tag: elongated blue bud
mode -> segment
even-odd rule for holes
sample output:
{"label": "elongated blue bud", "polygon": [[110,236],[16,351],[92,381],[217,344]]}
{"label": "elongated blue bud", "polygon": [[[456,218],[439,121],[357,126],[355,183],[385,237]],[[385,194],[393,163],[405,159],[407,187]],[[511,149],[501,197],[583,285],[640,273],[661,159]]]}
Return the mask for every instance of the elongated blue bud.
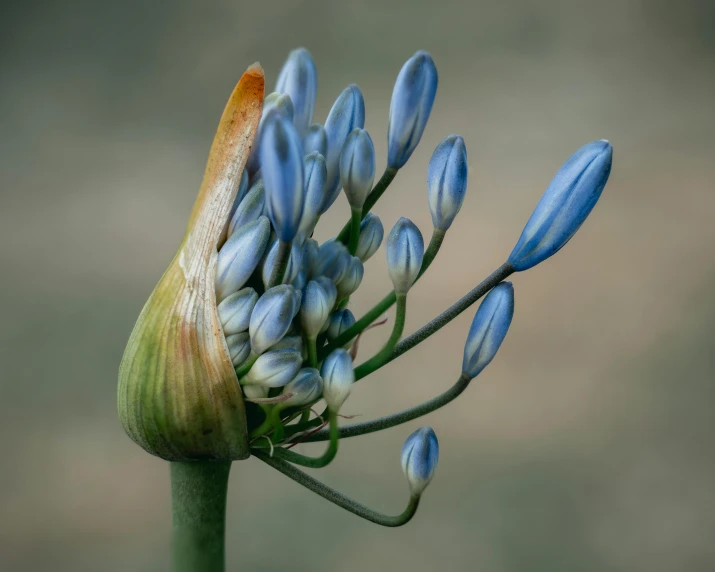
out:
{"label": "elongated blue bud", "polygon": [[468,171],[466,149],[463,138],[458,135],[450,135],[437,146],[431,158],[428,169],[428,201],[434,228],[444,231],[448,230],[462,206],[466,192]]}
{"label": "elongated blue bud", "polygon": [[421,233],[416,225],[407,218],[402,217],[397,222],[388,237],[386,249],[388,272],[391,279],[396,293],[406,293],[415,281],[419,273],[422,263],[424,251],[424,243]]}
{"label": "elongated blue bud", "polygon": [[248,357],[251,349],[250,342],[250,337],[246,331],[226,336],[226,342],[231,360],[234,367],[241,365]]}
{"label": "elongated blue bud", "polygon": [[355,380],[352,361],[347,351],[343,349],[336,349],[327,356],[323,363],[321,370],[321,375],[323,379],[323,396],[329,409],[334,412],[337,412],[350,394],[351,387]]}
{"label": "elongated blue bud", "polygon": [[436,435],[431,427],[424,427],[414,431],[406,440],[401,451],[401,465],[413,495],[420,495],[432,479],[437,467],[439,455],[439,445]]}
{"label": "elongated blue bud", "polygon": [[277,343],[270,347],[270,351],[282,349],[290,349],[296,351],[302,355],[305,360],[303,341],[302,336],[298,335],[286,335]]}
{"label": "elongated blue bud", "polygon": [[293,103],[294,113],[293,121],[299,135],[303,136],[311,124],[317,93],[317,70],[310,52],[304,48],[299,48],[291,51],[278,77],[275,91],[289,95]]}
{"label": "elongated blue bud", "polygon": [[261,118],[251,153],[247,162],[246,167],[252,177],[260,168],[260,149],[262,142],[262,131],[265,121],[272,111],[274,111],[285,117],[288,121],[293,122],[294,110],[293,105],[289,95],[275,92],[265,97]]}
{"label": "elongated blue bud", "polygon": [[316,276],[313,280],[322,286],[328,297],[328,305],[331,309],[334,307],[337,300],[337,289],[335,283],[331,279],[326,276]]}
{"label": "elongated blue bud", "polygon": [[553,255],[565,245],[581,226],[599,199],[610,174],[612,162],[612,147],[607,140],[598,140],[583,146],[570,157],[557,173],[534,210],[508,260],[516,271],[527,270]]}
{"label": "elongated blue bud", "polygon": [[342,149],[348,136],[354,128],[364,128],[365,114],[364,100],[358,85],[352,84],[342,92],[332,107],[325,124],[325,129],[327,137],[327,154],[325,155],[328,174],[328,178],[326,194],[326,201],[322,209],[323,214],[333,204],[340,191],[340,177],[339,162]]}
{"label": "elongated blue bud", "polygon": [[[348,308],[343,308],[334,311],[330,316],[326,333],[328,340],[331,341],[338,338],[345,331],[356,323],[356,319],[353,313]],[[352,346],[352,340],[345,346]]]}
{"label": "elongated blue bud", "polygon": [[362,207],[372,188],[375,174],[375,152],[373,143],[367,131],[356,127],[349,135],[342,149],[339,166],[341,184],[351,207],[355,209]]}
{"label": "elongated blue bud", "polygon": [[259,355],[275,344],[279,342],[287,332],[290,326],[296,310],[296,297],[294,289],[289,285],[280,285],[269,289],[260,297],[255,306],[250,320],[249,329],[252,353]]}
{"label": "elongated blue bud", "polygon": [[319,247],[319,255],[318,274],[326,276],[335,282],[336,284],[342,280],[346,274],[351,260],[350,254],[346,247],[340,242],[332,240],[324,243]]}
{"label": "elongated blue bud", "polygon": [[[283,279],[283,283],[291,283],[297,276],[302,264],[302,248],[293,243],[291,246],[291,251],[288,263]],[[273,245],[269,249],[261,270],[261,275],[264,287],[267,287],[275,267],[278,261],[278,252],[280,245],[279,241],[274,241]]]}
{"label": "elongated blue bud", "polygon": [[266,212],[280,240],[290,243],[297,233],[302,214],[304,201],[303,151],[301,142],[293,124],[281,114],[272,111],[266,118],[262,130],[262,137],[259,157],[265,188],[265,198]]}
{"label": "elongated blue bud", "polygon": [[259,219],[240,228],[229,238],[218,253],[217,264],[216,295],[218,301],[222,301],[226,297],[242,288],[248,280],[262,258],[268,243],[270,232],[270,223],[266,217],[260,217]]}
{"label": "elongated blue bud", "polygon": [[438,80],[437,70],[430,54],[423,51],[419,51],[406,62],[399,73],[393,90],[390,108],[388,131],[388,166],[398,170],[407,162],[420,140],[430,114],[437,90]]}
{"label": "elongated blue bud", "polygon": [[384,236],[384,228],[379,217],[369,212],[362,221],[360,227],[360,234],[358,244],[355,255],[364,263],[373,256],[380,246]]}
{"label": "elongated blue bud", "polygon": [[258,299],[258,295],[252,288],[248,287],[240,290],[230,295],[221,302],[217,308],[219,318],[225,335],[227,336],[247,331],[249,326],[250,318],[254,307]]}
{"label": "elongated blue bud", "polygon": [[353,294],[359,287],[362,281],[364,274],[364,267],[361,261],[358,257],[354,256],[351,259],[344,277],[336,284],[338,297],[341,300]]}
{"label": "elongated blue bud", "polygon": [[265,207],[264,196],[264,187],[262,179],[258,179],[251,187],[231,218],[228,229],[228,236],[230,236],[239,228],[257,219],[264,214]]}
{"label": "elongated blue bud", "polygon": [[512,320],[514,309],[514,292],[512,284],[508,282],[502,282],[490,291],[481,304],[472,322],[465,345],[462,368],[462,373],[471,379],[477,376],[493,359],[506,336]]}
{"label": "elongated blue bud", "polygon": [[299,227],[299,232],[302,236],[307,237],[311,235],[316,225],[321,212],[322,205],[325,199],[325,193],[327,181],[327,169],[324,157],[316,151],[305,156],[304,164],[305,188],[305,199],[303,211]]}
{"label": "elongated blue bud", "polygon": [[309,279],[315,275],[314,270],[317,266],[319,258],[319,247],[317,241],[311,238],[306,238],[303,243],[302,250],[303,250],[302,263],[302,268],[305,272],[308,279]]}
{"label": "elongated blue bud", "polygon": [[303,140],[304,153],[308,154],[314,152],[316,152],[325,157],[327,153],[328,144],[327,135],[323,126],[319,124],[312,124],[308,130]]}
{"label": "elongated blue bud", "polygon": [[281,349],[279,350],[271,350],[259,356],[247,374],[239,380],[242,384],[255,384],[267,387],[283,387],[295,377],[301,367],[303,359],[300,353],[294,350],[288,349]]}
{"label": "elongated blue bud", "polygon": [[244,169],[237,193],[233,204],[227,220],[231,221],[237,208],[242,201],[246,195],[249,189],[249,177],[248,170]]}
{"label": "elongated blue bud", "polygon": [[299,407],[310,404],[320,398],[322,390],[322,379],[318,370],[313,368],[303,368],[299,372],[282,390],[282,394],[293,394],[292,397],[276,405],[281,410],[290,407]]}
{"label": "elongated blue bud", "polygon": [[329,295],[317,281],[309,281],[303,292],[302,305],[300,311],[300,320],[303,330],[308,338],[313,338],[317,337],[328,318],[331,310]]}

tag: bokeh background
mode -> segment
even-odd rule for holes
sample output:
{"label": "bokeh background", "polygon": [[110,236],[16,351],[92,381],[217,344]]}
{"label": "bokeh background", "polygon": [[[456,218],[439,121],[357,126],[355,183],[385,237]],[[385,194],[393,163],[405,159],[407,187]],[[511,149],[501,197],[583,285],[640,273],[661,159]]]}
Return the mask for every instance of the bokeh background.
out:
{"label": "bokeh background", "polygon": [[[466,202],[435,264],[412,293],[407,328],[412,331],[453,302],[505,259],[548,181],[571,152],[591,139],[608,138],[616,149],[612,176],[599,205],[571,243],[554,258],[514,279],[517,309],[511,331],[497,358],[459,401],[427,418],[442,442],[440,467],[415,520],[400,530],[381,529],[340,510],[254,460],[233,465],[228,518],[228,569],[257,571],[470,570],[509,571],[707,571],[715,569],[715,402],[714,191],[715,3],[698,0],[505,1],[209,2],[128,0],[124,2],[3,2],[0,20],[0,374],[0,570],[167,571],[170,514],[167,465],[138,449],[123,433],[115,413],[116,372],[126,340],[145,299],[175,252],[201,179],[209,146],[226,98],[245,67],[260,59],[270,88],[289,50],[302,44],[312,51],[320,72],[316,119],[322,122],[339,91],[351,81],[361,86],[382,170],[390,92],[401,65],[417,48],[432,52],[441,76],[437,100],[422,143],[376,210],[388,228],[403,214],[431,233],[425,183],[427,162],[435,145],[450,132],[466,137],[471,178]],[[472,309],[426,343],[358,385],[345,410],[367,418],[417,403],[447,388],[458,374]],[[344,442],[336,462],[320,474],[326,482],[385,512],[401,511],[407,492],[398,461],[402,440],[420,421],[390,431]],[[351,308],[359,316],[389,289],[383,253],[366,264],[366,279]],[[334,234],[348,215],[343,199],[317,230],[321,240]],[[363,356],[379,347],[385,328],[363,342]]]}

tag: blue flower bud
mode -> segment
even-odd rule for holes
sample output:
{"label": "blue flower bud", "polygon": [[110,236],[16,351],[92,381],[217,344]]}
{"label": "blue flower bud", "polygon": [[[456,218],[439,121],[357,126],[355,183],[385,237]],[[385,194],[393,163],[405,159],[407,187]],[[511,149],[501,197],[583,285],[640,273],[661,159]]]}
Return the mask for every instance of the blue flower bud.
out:
{"label": "blue flower bud", "polygon": [[260,169],[260,149],[262,138],[262,131],[265,121],[270,114],[270,112],[274,110],[291,122],[293,121],[294,111],[293,105],[289,95],[274,92],[265,97],[261,118],[254,141],[254,144],[246,164],[246,168],[254,179],[256,174]]}
{"label": "blue flower bud", "polygon": [[[305,270],[303,270],[304,264],[302,261],[301,265],[301,269],[291,284],[297,292],[302,291],[307,283],[307,278]],[[301,261],[304,254],[305,250],[301,247]]]}
{"label": "blue flower bud", "polygon": [[296,297],[294,289],[289,285],[278,285],[268,290],[260,297],[255,306],[250,320],[249,329],[252,353],[259,355],[275,344],[279,342],[287,332],[290,326],[296,310]]}
{"label": "blue flower bud", "polygon": [[375,174],[375,153],[373,143],[367,131],[356,127],[349,135],[342,149],[339,163],[340,181],[350,205],[353,209],[361,208],[372,188]]}
{"label": "blue flower bud", "polygon": [[227,336],[239,333],[248,330],[251,315],[254,307],[258,299],[258,295],[252,288],[248,287],[240,290],[228,296],[219,304],[217,308],[219,319],[222,325],[224,333]]}
{"label": "blue flower bud", "polygon": [[372,213],[368,213],[362,221],[360,227],[360,234],[355,255],[364,263],[373,256],[380,246],[384,236],[384,229],[382,224],[380,218]]}
{"label": "blue flower bud", "polygon": [[302,269],[305,271],[307,279],[315,275],[314,269],[317,269],[319,258],[319,249],[317,241],[311,238],[306,238],[303,243],[302,250]]}
{"label": "blue flower bud", "polygon": [[514,310],[514,292],[512,284],[508,282],[502,282],[488,293],[477,311],[470,328],[465,345],[462,368],[462,373],[471,379],[475,377],[492,361],[504,339],[510,326]]}
{"label": "blue flower bud", "polygon": [[[302,248],[292,242],[290,255],[283,279],[283,283],[291,283],[297,276],[302,264]],[[270,248],[262,266],[261,275],[264,287],[268,286],[270,278],[277,263],[277,259],[280,243],[276,240]]]}
{"label": "blue flower bud", "polygon": [[281,349],[279,350],[271,350],[259,356],[247,374],[239,380],[242,384],[255,384],[267,387],[283,387],[295,377],[301,367],[303,359],[300,353],[294,350],[288,349]]}
{"label": "blue flower bud", "polygon": [[216,296],[219,302],[232,293],[237,291],[244,286],[259,263],[267,247],[270,234],[270,223],[266,217],[260,217],[259,219],[243,226],[233,233],[224,244],[218,254],[217,263]]}
{"label": "blue flower bud", "polygon": [[419,50],[415,55],[406,62],[398,75],[393,91],[390,107],[388,130],[388,166],[398,170],[406,163],[419,142],[427,123],[436,94],[438,82],[437,70],[430,54]]}
{"label": "blue flower bud", "polygon": [[265,202],[267,214],[280,240],[290,243],[297,233],[302,214],[304,201],[303,170],[304,159],[301,142],[293,124],[283,116],[273,111],[267,116],[262,129],[260,152],[259,156],[265,188]]}
{"label": "blue flower bud", "polygon": [[401,457],[401,465],[413,495],[420,495],[432,479],[437,467],[439,455],[439,445],[436,435],[431,427],[423,427],[412,433],[406,440],[402,448]]}
{"label": "blue flower bud", "polygon": [[231,360],[234,367],[241,365],[248,357],[251,349],[250,342],[250,338],[248,332],[242,332],[226,336],[226,342]]}
{"label": "blue flower bud", "polygon": [[582,147],[571,156],[557,173],[534,210],[508,260],[516,271],[521,271],[531,268],[553,255],[565,245],[581,226],[599,199],[611,171],[612,159],[612,147],[607,140],[593,141]]}
{"label": "blue flower bud", "polygon": [[325,157],[327,152],[328,145],[327,136],[324,127],[319,124],[314,124],[310,126],[303,140],[304,153],[308,154],[314,152],[316,152]]}
{"label": "blue flower bud", "polygon": [[234,214],[239,205],[247,193],[249,185],[249,178],[248,169],[244,169],[238,190],[231,209],[227,218],[228,221],[232,220]]}
{"label": "blue flower bud", "polygon": [[337,289],[335,283],[331,279],[326,276],[318,276],[313,279],[314,281],[321,285],[321,286],[326,293],[328,297],[328,306],[331,310],[334,307],[337,300]]}
{"label": "blue flower bud", "polygon": [[344,277],[336,284],[338,297],[341,300],[353,294],[359,287],[362,281],[364,274],[364,268],[361,261],[358,257],[354,256],[351,259]]}
{"label": "blue flower bud", "polygon": [[428,201],[434,228],[444,231],[448,230],[462,206],[466,192],[468,171],[466,149],[463,138],[458,135],[450,135],[437,146],[431,158],[428,169]]}
{"label": "blue flower bud", "polygon": [[342,280],[346,274],[351,261],[351,257],[347,247],[340,242],[332,240],[324,242],[319,249],[319,253],[318,274],[326,276],[335,282],[336,284]]}
{"label": "blue flower bud", "polygon": [[355,380],[352,361],[347,351],[343,349],[336,349],[327,356],[323,363],[321,370],[321,375],[323,379],[323,396],[329,409],[333,412],[337,412],[350,394],[351,387]]}
{"label": "blue flower bud", "polygon": [[311,235],[316,225],[321,212],[322,205],[325,199],[325,193],[327,177],[327,169],[324,157],[317,152],[313,152],[305,156],[304,164],[305,190],[305,199],[303,211],[299,227],[299,232],[302,236],[307,237]]}
{"label": "blue flower bud", "polygon": [[337,99],[328,115],[325,125],[325,129],[327,137],[327,154],[325,155],[328,174],[326,196],[326,200],[320,212],[324,213],[334,202],[340,191],[340,181],[339,162],[341,153],[347,137],[354,128],[364,128],[365,114],[364,99],[358,86],[353,84],[345,89]]}
{"label": "blue flower bud", "polygon": [[262,179],[258,179],[251,187],[244,198],[240,203],[230,220],[228,231],[228,236],[230,236],[239,228],[257,219],[264,214],[265,207],[264,196],[264,187]]}
{"label": "blue flower bud", "polygon": [[292,397],[276,405],[280,409],[284,409],[290,407],[299,407],[308,405],[320,398],[322,390],[322,379],[318,370],[313,368],[303,368],[299,372],[282,390],[282,394],[293,394]]}
{"label": "blue flower bud", "polygon": [[299,48],[291,51],[278,77],[275,91],[289,95],[292,101],[294,110],[293,122],[299,134],[304,135],[312,120],[317,93],[317,70],[310,52],[304,48]]}
{"label": "blue flower bud", "polygon": [[313,338],[317,337],[328,318],[331,310],[329,295],[317,281],[309,281],[303,292],[302,305],[300,311],[300,320],[303,330],[308,338]]}
{"label": "blue flower bud", "polygon": [[402,217],[396,223],[388,237],[386,249],[388,272],[391,279],[396,293],[406,293],[415,281],[419,273],[422,263],[424,251],[424,243],[421,233],[416,225],[407,218]]}
{"label": "blue flower bud", "polygon": [[[346,308],[335,310],[330,316],[326,335],[329,341],[335,340],[345,331],[356,323],[356,318],[350,310]],[[348,347],[352,345],[353,341],[352,339],[345,347]]]}
{"label": "blue flower bud", "polygon": [[277,343],[270,347],[270,351],[282,349],[290,349],[296,351],[301,354],[305,359],[304,350],[302,336],[298,335],[286,335]]}

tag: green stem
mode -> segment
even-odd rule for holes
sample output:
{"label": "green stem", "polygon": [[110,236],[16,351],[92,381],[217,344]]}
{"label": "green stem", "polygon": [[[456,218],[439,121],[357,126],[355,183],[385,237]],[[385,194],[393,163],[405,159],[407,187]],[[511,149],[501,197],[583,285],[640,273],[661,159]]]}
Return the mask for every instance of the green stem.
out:
{"label": "green stem", "polygon": [[349,252],[353,257],[357,249],[360,233],[360,226],[362,218],[362,209],[358,208],[351,208],[351,220],[348,247]]}
{"label": "green stem", "polygon": [[306,337],[307,346],[308,360],[310,367],[317,369],[318,365],[317,346],[317,341],[315,337]]}
{"label": "green stem", "polygon": [[248,373],[253,365],[257,360],[259,356],[251,352],[246,360],[242,364],[235,368],[236,374],[239,380]]}
{"label": "green stem", "polygon": [[289,262],[291,251],[291,243],[280,240],[279,241],[278,251],[276,261],[267,286],[267,289],[278,285],[282,283]]}
{"label": "green stem", "polygon": [[[361,218],[364,218],[385,191],[397,174],[398,170],[387,166],[380,179],[368,196],[362,208]],[[351,222],[348,222],[343,228],[336,239],[344,244],[347,244],[350,234]]]}
{"label": "green stem", "polygon": [[328,465],[335,457],[338,451],[339,435],[339,430],[336,413],[331,412],[329,415],[329,439],[330,441],[327,450],[319,457],[311,457],[300,454],[288,449],[280,448],[275,449],[273,456],[295,464],[311,468],[322,468]]}
{"label": "green stem", "polygon": [[305,487],[340,507],[364,519],[383,526],[392,527],[402,526],[411,520],[418,508],[420,497],[415,495],[411,495],[406,509],[400,514],[396,516],[385,515],[370,508],[325,485],[284,460],[272,457],[263,451],[253,451],[254,456]]}
{"label": "green stem", "polygon": [[171,479],[173,526],[172,538],[173,568],[174,572],[223,572],[225,568],[225,517],[228,480],[231,463],[220,461],[196,461],[192,462],[172,462],[170,466]]}
{"label": "green stem", "polygon": [[274,407],[270,406],[260,405],[265,414],[265,418],[261,424],[250,432],[249,437],[250,439],[254,439],[262,436],[267,433],[273,428],[274,424],[274,420],[273,415]]}
{"label": "green stem", "polygon": [[396,295],[396,309],[395,320],[391,336],[381,350],[374,356],[354,369],[356,381],[368,375],[381,367],[390,361],[393,351],[401,337],[404,330],[406,311],[406,305],[407,293],[401,293]]}

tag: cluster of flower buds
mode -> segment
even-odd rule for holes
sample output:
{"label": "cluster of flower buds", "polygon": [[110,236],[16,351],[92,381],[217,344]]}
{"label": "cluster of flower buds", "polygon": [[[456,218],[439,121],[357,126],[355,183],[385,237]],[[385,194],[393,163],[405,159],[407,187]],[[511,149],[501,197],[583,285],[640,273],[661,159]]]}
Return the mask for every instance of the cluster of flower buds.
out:
{"label": "cluster of flower buds", "polygon": [[[409,507],[397,518],[378,514],[317,483],[294,466],[323,467],[335,457],[340,439],[399,425],[437,409],[457,397],[494,358],[510,327],[514,310],[514,289],[505,277],[532,267],[555,253],[574,235],[597,201],[610,173],[612,148],[605,140],[583,146],[566,162],[544,194],[507,261],[475,289],[417,332],[403,339],[408,293],[436,256],[465,199],[468,174],[466,146],[461,135],[449,135],[437,145],[427,168],[427,203],[434,227],[427,248],[420,229],[408,218],[399,218],[385,239],[385,254],[393,291],[358,320],[347,306],[363,282],[366,262],[380,249],[385,233],[380,217],[370,212],[421,140],[437,92],[437,70],[430,55],[419,51],[403,65],[394,86],[387,129],[387,166],[376,184],[376,151],[365,125],[365,104],[358,85],[350,85],[338,96],[323,125],[313,121],[317,91],[317,69],[307,49],[293,50],[277,78],[276,90],[242,116],[245,140],[256,140],[252,148],[236,146],[233,156],[223,148],[230,139],[221,129],[236,129],[237,110],[229,127],[220,127],[207,176],[215,177],[214,153],[225,162],[232,156],[236,164],[225,167],[227,183],[214,182],[208,192],[222,213],[209,222],[205,198],[195,209],[187,238],[176,260],[181,276],[174,279],[174,263],[157,289],[161,294],[173,284],[178,294],[160,304],[152,294],[132,337],[120,371],[120,414],[128,433],[148,450],[170,460],[207,457],[237,459],[252,454],[338,504],[370,520],[390,526],[402,524],[413,516],[420,496],[435,472],[440,449],[432,428],[420,428],[408,437],[402,450],[402,466],[411,489]],[[373,421],[340,426],[338,421],[353,384],[424,340],[485,295],[466,338],[462,368],[455,385],[441,395],[416,407]],[[390,336],[380,351],[356,366],[358,338],[395,303],[396,309]],[[158,350],[137,347],[139,343],[170,346],[166,338],[183,332],[161,327],[160,312],[179,307],[196,319],[195,328],[160,359]],[[343,191],[352,215],[340,235],[320,244],[312,237],[317,224]],[[136,390],[146,361],[155,372],[169,372],[176,377]],[[328,440],[326,451],[314,458],[291,450],[296,443]],[[157,415],[147,413],[147,395],[156,403],[169,384],[176,393]],[[223,336],[218,342],[206,334],[214,315]],[[213,293],[196,287],[213,270]],[[199,243],[209,230],[215,235],[215,251]],[[208,352],[224,352],[214,360],[205,357]],[[237,417],[242,425],[239,436],[233,426]],[[201,300],[216,304],[202,309]]]}

